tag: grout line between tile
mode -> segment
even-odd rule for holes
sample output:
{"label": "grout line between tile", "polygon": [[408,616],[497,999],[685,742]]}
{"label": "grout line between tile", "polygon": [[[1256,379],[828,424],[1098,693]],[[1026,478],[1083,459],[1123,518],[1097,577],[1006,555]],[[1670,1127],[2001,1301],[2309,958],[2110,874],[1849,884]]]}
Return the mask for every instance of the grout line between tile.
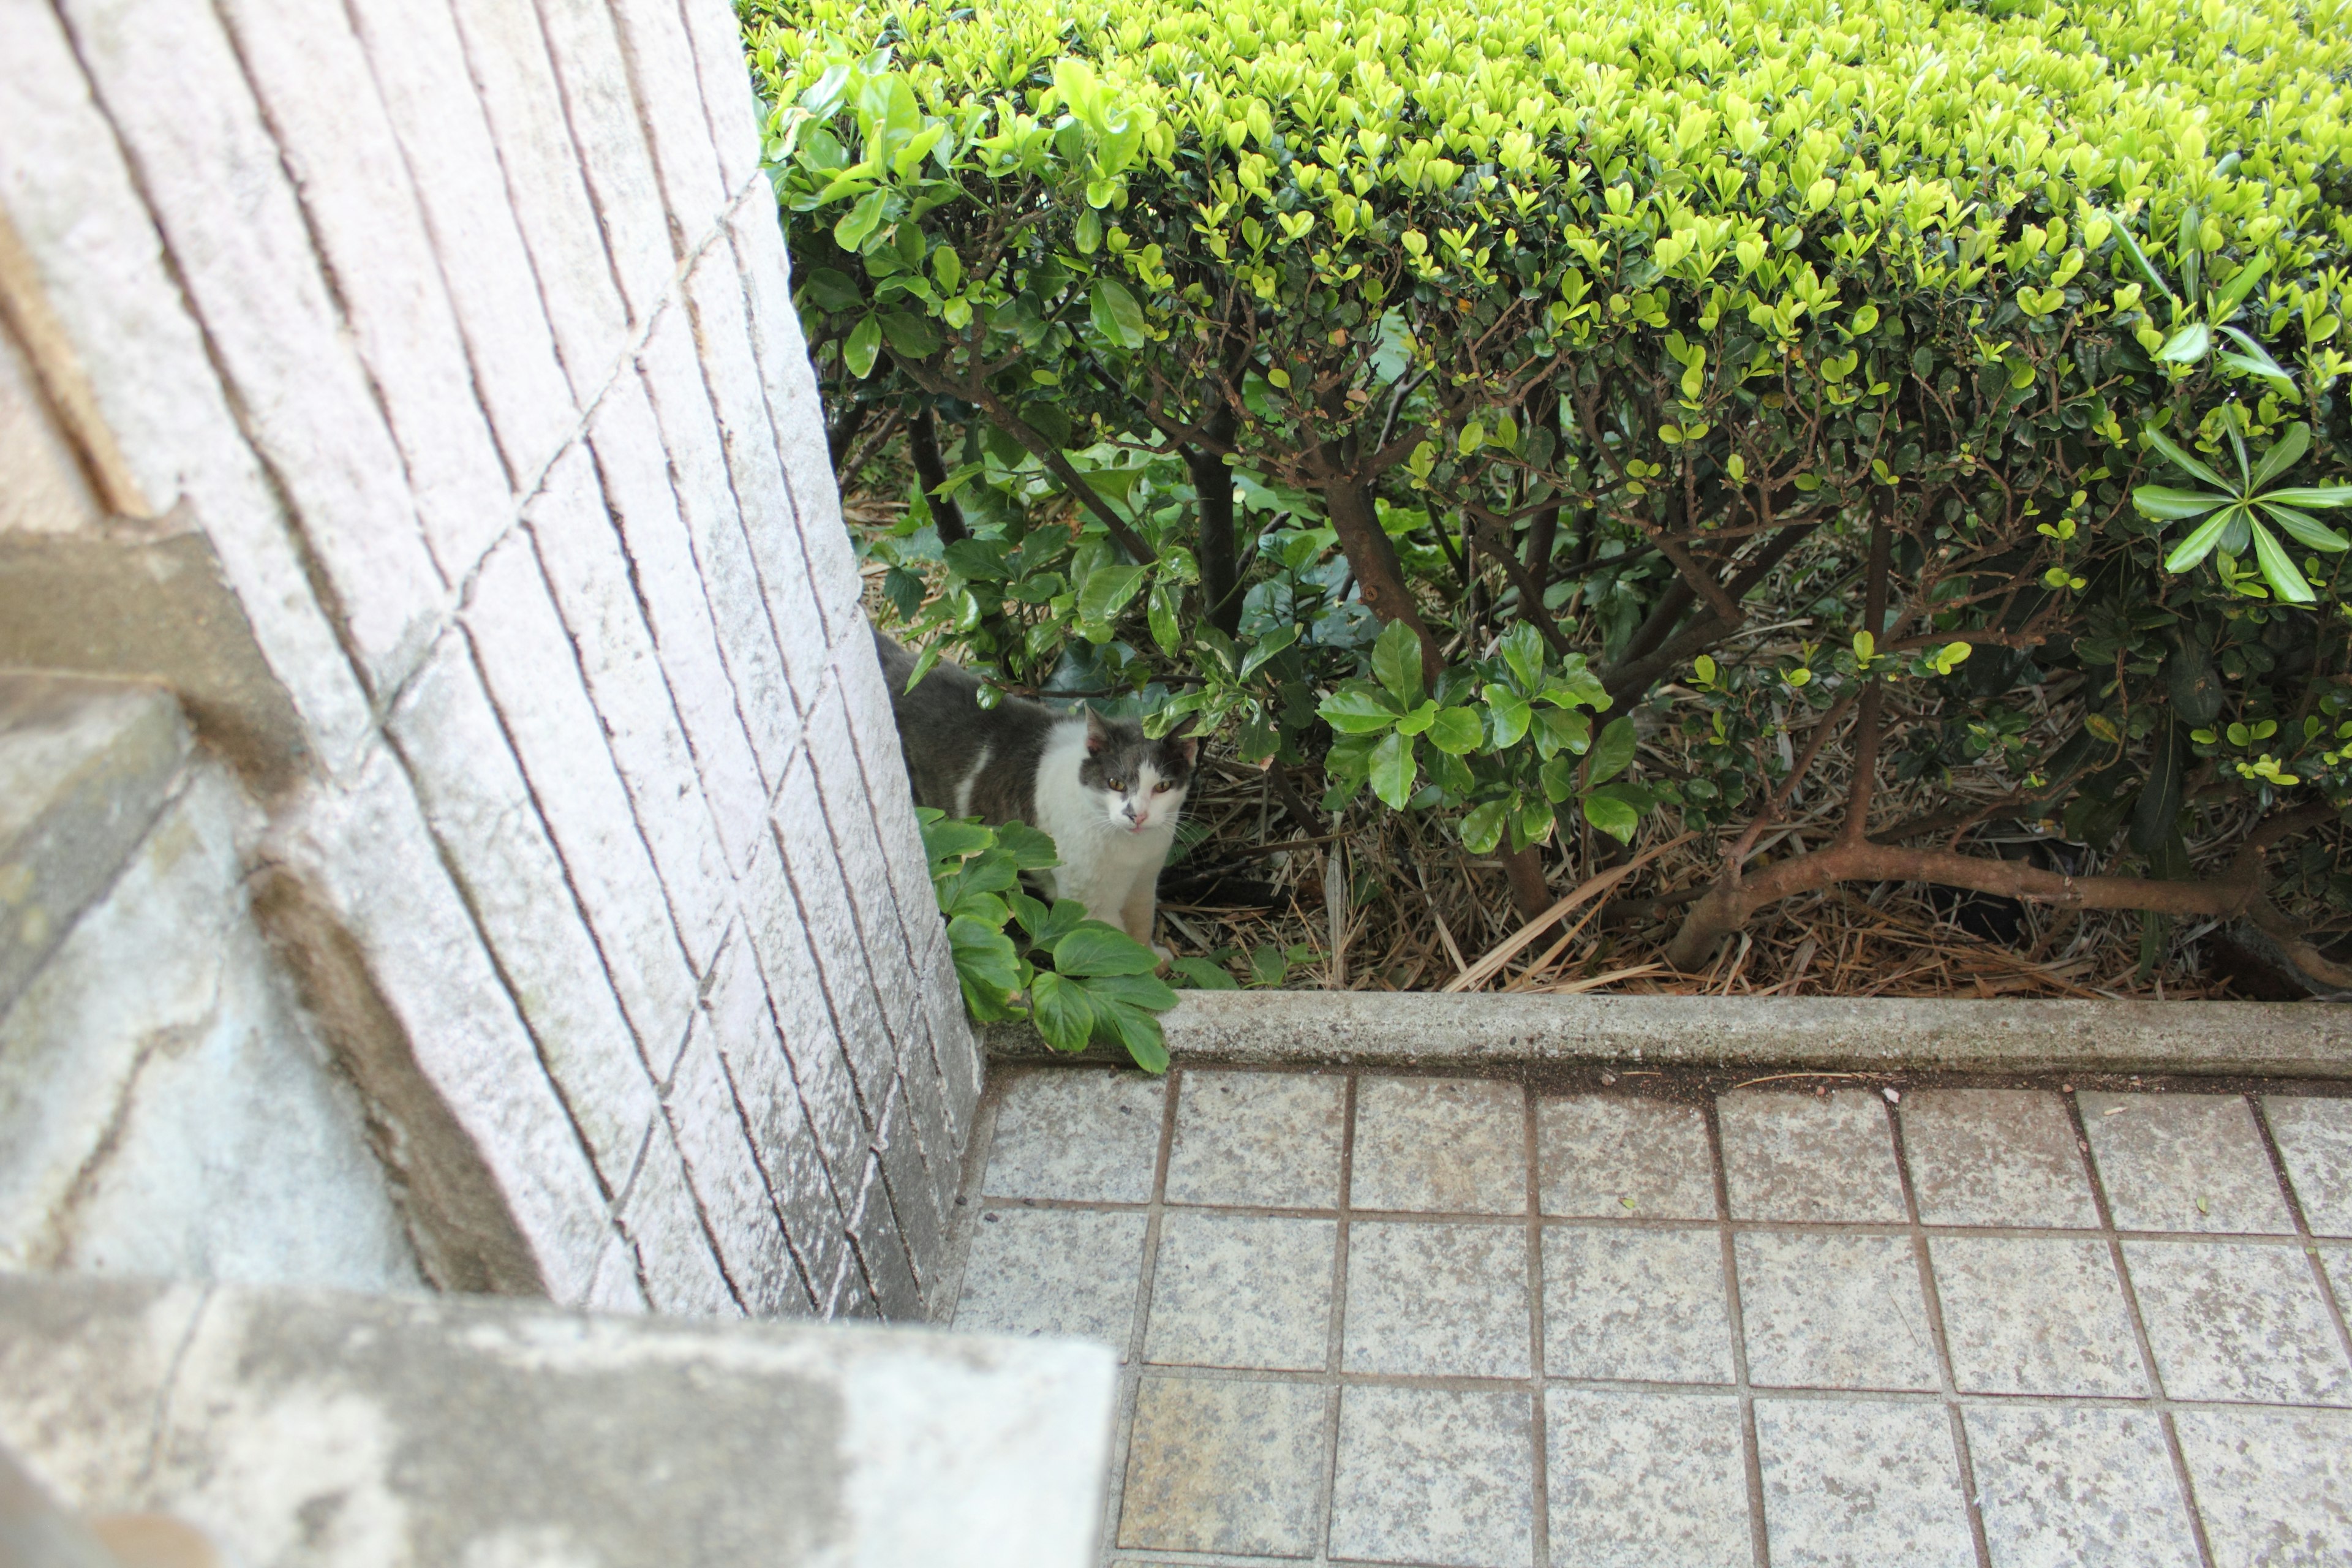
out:
{"label": "grout line between tile", "polygon": [[2333,1320],[2339,1343],[2348,1360],[2352,1360],[2352,1327],[2347,1327],[2346,1304],[2338,1300],[2303,1205],[2292,1180],[2260,1096],[2246,1096],[2266,1152],[2325,1306]]}
{"label": "grout line between tile", "polygon": [[1723,1150],[1717,1098],[1709,1094],[1703,1103],[1717,1211],[1716,1226],[1719,1235],[1727,1322],[1731,1343],[1737,1395],[1738,1399],[1754,1568],[1769,1568],[1769,1545],[1759,1447],[1744,1327],[1744,1317],[1737,1263],[1736,1233],[1729,1218],[1727,1168]]}
{"label": "grout line between tile", "polygon": [[1890,1100],[1882,1103],[1906,1210],[1943,1402],[1948,1418],[1969,1531],[1979,1568],[1992,1568],[1990,1550],[1965,1421],[1958,1399],[1957,1374],[1952,1361],[1927,1236],[1921,1223],[1917,1194],[1902,1131],[1900,1103]]}
{"label": "grout line between tile", "polygon": [[1548,1568],[1552,1559],[1549,1537],[1546,1336],[1541,1173],[1539,1154],[1538,1097],[1531,1086],[1524,1088],[1523,1139],[1526,1187],[1527,1268],[1528,1300],[1531,1432],[1531,1552],[1534,1568]]}
{"label": "grout line between tile", "polygon": [[1182,1068],[1168,1073],[1163,1099],[1163,1120],[1159,1137],[1139,1272],[1127,1348],[1119,1377],[1119,1402],[1109,1474],[1106,1479],[1101,1560],[1107,1563],[1118,1546],[1125,1482],[1133,1440],[1156,1271],[1165,1187],[1182,1078]]}
{"label": "grout line between tile", "polygon": [[1335,1503],[1337,1465],[1344,1361],[1353,1164],[1357,1123],[1359,1078],[1351,1072],[1344,1079],[1340,1161],[1336,1208],[1333,1274],[1327,1340],[1327,1363],[1321,1381],[1326,1384],[1324,1445],[1311,1545],[1317,1565],[1328,1563]]}
{"label": "grout line between tile", "polygon": [[2061,1097],[2067,1112],[2079,1153],[2089,1174],[2095,1208],[2109,1251],[2111,1264],[2120,1282],[2127,1317],[2140,1353],[2148,1396],[2139,1404],[2154,1413],[2164,1438],[2201,1568],[2215,1568],[2215,1560],[2196,1497],[2194,1486],[2174,1421],[2175,1404],[2167,1394],[2139,1305],[2136,1288],[2122,1248],[2122,1237],[2115,1228],[2113,1210],[2090,1143],[2079,1100],[2071,1089],[2062,1089]]}

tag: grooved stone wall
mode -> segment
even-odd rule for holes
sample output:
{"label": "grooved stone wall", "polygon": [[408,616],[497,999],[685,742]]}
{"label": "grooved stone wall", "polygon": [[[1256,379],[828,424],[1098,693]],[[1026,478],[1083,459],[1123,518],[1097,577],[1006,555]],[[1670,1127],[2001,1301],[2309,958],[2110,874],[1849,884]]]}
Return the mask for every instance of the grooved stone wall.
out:
{"label": "grooved stone wall", "polygon": [[247,856],[257,912],[362,1100],[426,1272],[443,1284],[544,1291],[562,1302],[695,1314],[920,1316],[933,1284],[981,1072],[929,886],[832,474],[730,6],[711,0],[0,0],[0,267],[18,331],[113,510],[203,544],[293,720],[280,756],[193,719],[261,799],[268,826]]}

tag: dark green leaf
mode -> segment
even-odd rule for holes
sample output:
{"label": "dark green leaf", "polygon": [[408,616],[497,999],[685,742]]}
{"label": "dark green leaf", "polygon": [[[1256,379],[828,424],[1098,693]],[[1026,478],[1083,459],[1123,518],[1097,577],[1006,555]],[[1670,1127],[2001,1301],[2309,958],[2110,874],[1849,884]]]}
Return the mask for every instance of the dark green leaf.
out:
{"label": "dark green leaf", "polygon": [[1584,817],[1595,829],[1629,844],[1639,824],[1639,816],[1630,805],[1612,796],[1598,794],[1586,797],[1582,804]]}
{"label": "dark green leaf", "polygon": [[1604,727],[1592,747],[1586,776],[1588,786],[1604,782],[1624,769],[1633,759],[1637,737],[1632,719],[1621,717]]}
{"label": "dark green leaf", "polygon": [[844,365],[853,376],[862,380],[870,374],[879,355],[882,339],[880,323],[877,317],[870,313],[862,319],[847,336],[843,348]]}
{"label": "dark green leaf", "polygon": [[1097,279],[1090,294],[1090,317],[1096,329],[1118,346],[1130,350],[1140,348],[1149,341],[1143,310],[1132,293],[1115,279],[1104,277]]}
{"label": "dark green leaf", "polygon": [[1194,956],[1186,956],[1173,961],[1171,970],[1192,988],[1216,991],[1235,991],[1240,989],[1238,984],[1226,970],[1204,958]]}
{"label": "dark green leaf", "polygon": [[1431,743],[1442,752],[1458,756],[1473,752],[1481,745],[1484,736],[1484,727],[1478,715],[1468,708],[1439,709],[1427,731]]}
{"label": "dark green leaf", "polygon": [[1375,676],[1402,707],[1409,709],[1419,704],[1424,697],[1422,647],[1412,628],[1401,621],[1392,621],[1384,628],[1375,644],[1371,661]]}
{"label": "dark green leaf", "polygon": [[1040,1033],[1053,1048],[1069,1052],[1084,1050],[1096,1026],[1096,1010],[1081,984],[1049,970],[1035,973],[1030,990],[1032,1016]]}
{"label": "dark green leaf", "polygon": [[2200,516],[2216,507],[2229,504],[2232,498],[2224,495],[2149,485],[2136,488],[2132,492],[2133,502],[2143,514],[2162,520],[2176,521]]}
{"label": "dark green leaf", "polygon": [[881,324],[883,332],[894,353],[903,359],[920,361],[929,359],[938,352],[940,342],[936,328],[928,319],[908,313],[896,312],[882,317]]}
{"label": "dark green leaf", "polygon": [[1316,710],[1340,734],[1375,734],[1391,728],[1402,713],[1386,695],[1364,681],[1349,681],[1324,700]]}
{"label": "dark green leaf", "polygon": [[2315,594],[2294,563],[2268,529],[2258,521],[2252,524],[2255,554],[2263,575],[2282,601],[2294,604],[2315,603]]}
{"label": "dark green leaf", "polygon": [[1064,936],[1051,947],[1055,969],[1067,976],[1129,975],[1150,973],[1159,962],[1149,947],[1107,924],[1089,921]]}
{"label": "dark green leaf", "polygon": [[1391,731],[1381,739],[1371,753],[1368,776],[1375,795],[1393,809],[1402,809],[1412,796],[1413,781],[1417,775],[1413,739]]}
{"label": "dark green leaf", "polygon": [[2148,773],[2134,807],[2130,835],[2131,846],[2143,855],[2152,855],[2166,835],[2171,832],[2181,805],[2189,754],[2178,724],[2166,723],[2151,750]]}

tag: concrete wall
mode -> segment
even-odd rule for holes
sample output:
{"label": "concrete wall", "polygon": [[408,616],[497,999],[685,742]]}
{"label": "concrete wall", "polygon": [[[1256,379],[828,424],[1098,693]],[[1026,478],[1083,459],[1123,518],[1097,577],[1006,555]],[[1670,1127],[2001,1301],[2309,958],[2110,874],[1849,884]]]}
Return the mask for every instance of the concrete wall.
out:
{"label": "concrete wall", "polygon": [[444,1286],[546,1292],[562,1302],[688,1313],[920,1315],[934,1280],[981,1070],[930,898],[796,321],[750,90],[725,0],[0,0],[0,306],[10,337],[0,407],[24,409],[0,462],[74,460],[46,494],[0,512],[0,662],[161,678],[260,815],[240,854],[247,907],[363,1112],[425,1278]]}

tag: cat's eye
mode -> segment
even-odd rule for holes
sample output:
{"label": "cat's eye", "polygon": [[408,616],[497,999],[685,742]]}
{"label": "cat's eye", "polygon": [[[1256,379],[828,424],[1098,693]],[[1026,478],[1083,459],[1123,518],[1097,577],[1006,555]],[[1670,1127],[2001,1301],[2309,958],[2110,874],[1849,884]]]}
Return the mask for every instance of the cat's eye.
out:
{"label": "cat's eye", "polygon": [[1125,793],[1128,787],[1127,781],[1117,779],[1107,781],[1107,786],[1112,793]]}
{"label": "cat's eye", "polygon": [[1162,781],[1156,784],[1154,794],[1165,794],[1174,787],[1171,782]]}

